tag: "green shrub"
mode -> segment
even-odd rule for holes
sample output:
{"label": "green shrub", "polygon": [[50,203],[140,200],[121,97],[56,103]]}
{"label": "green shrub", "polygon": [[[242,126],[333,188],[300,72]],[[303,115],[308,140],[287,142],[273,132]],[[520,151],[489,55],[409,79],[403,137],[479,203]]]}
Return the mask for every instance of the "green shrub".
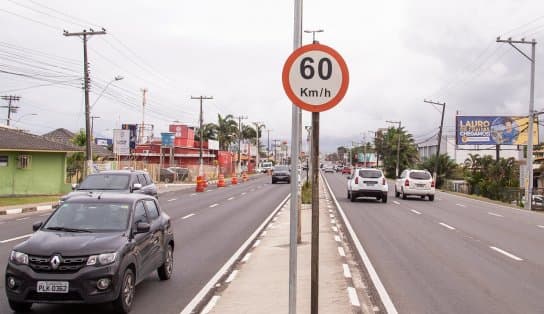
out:
{"label": "green shrub", "polygon": [[303,205],[304,204],[311,204],[312,198],[312,192],[311,183],[307,181],[303,184],[302,189],[302,197],[301,197]]}

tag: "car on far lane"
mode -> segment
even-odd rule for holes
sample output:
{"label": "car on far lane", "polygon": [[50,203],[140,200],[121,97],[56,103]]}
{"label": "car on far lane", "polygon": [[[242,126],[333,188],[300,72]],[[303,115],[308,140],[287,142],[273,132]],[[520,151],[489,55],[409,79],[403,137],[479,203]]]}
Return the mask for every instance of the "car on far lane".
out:
{"label": "car on far lane", "polygon": [[430,201],[434,201],[435,193],[435,182],[433,179],[431,174],[427,170],[423,170],[405,169],[401,174],[396,180],[395,185],[395,197],[400,197],[401,195],[404,200],[409,196],[419,196],[422,200],[427,196]]}
{"label": "car on far lane", "polygon": [[324,164],[323,170],[325,173],[330,172],[334,173],[335,172],[334,167],[332,164],[326,164],[325,166]]}
{"label": "car on far lane", "polygon": [[291,177],[290,169],[288,166],[282,165],[278,165],[273,168],[271,181],[272,179],[272,184],[276,184],[278,182],[285,182],[290,183]]}
{"label": "car on far lane", "polygon": [[347,175],[351,174],[351,168],[346,166],[344,166],[341,171],[342,174],[349,174]]}
{"label": "car on far lane", "polygon": [[353,175],[348,177],[347,190],[347,196],[351,202],[355,202],[358,197],[373,197],[386,203],[389,189],[387,181],[383,173],[380,169],[370,168],[354,168]]}

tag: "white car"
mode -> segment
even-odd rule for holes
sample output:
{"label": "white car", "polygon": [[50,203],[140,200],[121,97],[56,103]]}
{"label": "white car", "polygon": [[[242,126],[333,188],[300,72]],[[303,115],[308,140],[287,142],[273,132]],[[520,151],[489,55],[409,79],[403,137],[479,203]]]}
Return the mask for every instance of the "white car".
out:
{"label": "white car", "polygon": [[359,197],[373,197],[385,203],[387,202],[388,188],[387,180],[380,169],[370,168],[355,168],[352,175],[348,177],[347,192],[347,196],[353,203]]}
{"label": "white car", "polygon": [[325,173],[330,172],[334,173],[335,172],[334,167],[332,164],[327,164],[329,165],[325,165],[323,168],[323,170]]}
{"label": "white car", "polygon": [[421,197],[423,200],[426,196],[430,201],[434,201],[435,191],[435,182],[429,172],[425,170],[418,170],[408,169],[403,171],[399,178],[397,178],[395,185],[395,197],[400,197],[402,194],[402,198],[405,199],[409,196],[412,195]]}

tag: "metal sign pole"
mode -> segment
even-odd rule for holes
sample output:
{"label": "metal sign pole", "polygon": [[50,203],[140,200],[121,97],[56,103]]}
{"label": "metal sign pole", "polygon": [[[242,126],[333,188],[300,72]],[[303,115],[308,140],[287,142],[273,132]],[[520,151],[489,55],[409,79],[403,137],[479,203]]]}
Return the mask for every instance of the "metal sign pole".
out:
{"label": "metal sign pole", "polygon": [[311,314],[318,314],[318,303],[319,257],[319,176],[318,165],[319,159],[319,119],[320,115],[319,112],[312,112],[312,140],[311,144],[312,148],[311,153],[312,169],[315,169],[312,173],[312,226],[311,233],[312,231],[311,240]]}

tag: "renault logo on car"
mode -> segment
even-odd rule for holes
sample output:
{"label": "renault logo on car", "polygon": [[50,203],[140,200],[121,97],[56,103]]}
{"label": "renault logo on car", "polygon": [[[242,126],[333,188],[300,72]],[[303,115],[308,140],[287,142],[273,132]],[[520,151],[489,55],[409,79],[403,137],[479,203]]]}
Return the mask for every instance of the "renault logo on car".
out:
{"label": "renault logo on car", "polygon": [[61,261],[61,257],[58,255],[54,255],[56,256],[53,256],[50,262],[51,266],[53,270],[57,270],[60,265]]}

